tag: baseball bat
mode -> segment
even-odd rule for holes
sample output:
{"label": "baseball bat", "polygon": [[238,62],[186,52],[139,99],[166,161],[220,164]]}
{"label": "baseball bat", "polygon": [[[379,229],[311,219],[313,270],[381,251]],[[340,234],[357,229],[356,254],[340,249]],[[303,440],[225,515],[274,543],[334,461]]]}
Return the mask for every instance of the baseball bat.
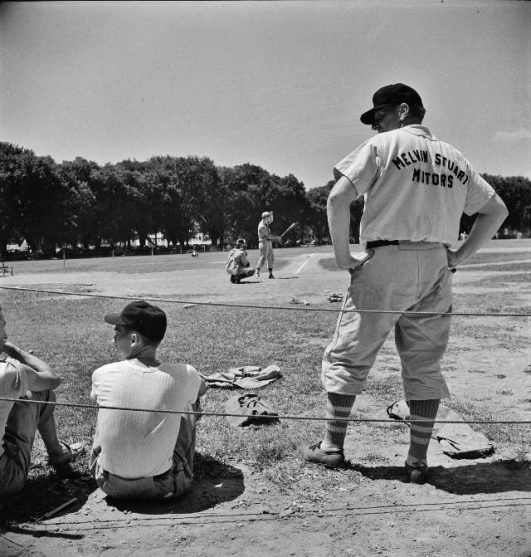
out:
{"label": "baseball bat", "polygon": [[289,232],[294,229],[297,224],[297,222],[293,222],[280,236],[281,239]]}

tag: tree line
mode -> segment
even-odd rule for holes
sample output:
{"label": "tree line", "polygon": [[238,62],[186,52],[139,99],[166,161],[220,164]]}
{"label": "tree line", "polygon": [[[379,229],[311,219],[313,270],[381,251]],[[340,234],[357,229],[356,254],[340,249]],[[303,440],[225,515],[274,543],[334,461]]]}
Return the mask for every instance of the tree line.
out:
{"label": "tree line", "polygon": [[[275,217],[274,228],[278,234],[294,222],[299,223],[290,239],[302,241],[310,235],[319,242],[329,239],[326,211],[326,201],[334,181],[308,191],[294,175],[280,177],[258,166],[247,163],[231,167],[216,166],[210,158],[195,156],[155,156],[145,161],[127,160],[102,166],[83,158],[57,163],[49,156],[37,156],[33,151],[5,142],[0,142],[0,252],[5,256],[8,244],[26,242],[31,250],[52,256],[57,249],[68,245],[85,251],[98,250],[104,244],[112,247],[129,245],[136,239],[143,248],[152,245],[155,234],[163,235],[170,246],[187,246],[198,231],[209,236],[213,245],[222,245],[244,236],[251,247],[257,246],[257,225],[264,210],[274,211]],[[509,206],[509,215],[502,227],[529,233],[531,226],[531,193],[530,180],[526,178],[483,175]],[[358,241],[358,229],[364,201],[360,199],[351,205],[353,241]],[[463,217],[462,231],[469,232],[472,219]]]}

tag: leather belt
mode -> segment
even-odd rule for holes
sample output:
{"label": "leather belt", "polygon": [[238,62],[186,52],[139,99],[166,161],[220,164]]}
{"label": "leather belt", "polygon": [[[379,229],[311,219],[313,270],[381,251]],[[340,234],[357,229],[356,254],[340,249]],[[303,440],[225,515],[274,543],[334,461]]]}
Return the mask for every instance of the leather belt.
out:
{"label": "leather belt", "polygon": [[399,241],[397,240],[379,240],[377,241],[373,241],[367,242],[366,247],[368,249],[374,249],[380,247],[392,245],[399,245]]}

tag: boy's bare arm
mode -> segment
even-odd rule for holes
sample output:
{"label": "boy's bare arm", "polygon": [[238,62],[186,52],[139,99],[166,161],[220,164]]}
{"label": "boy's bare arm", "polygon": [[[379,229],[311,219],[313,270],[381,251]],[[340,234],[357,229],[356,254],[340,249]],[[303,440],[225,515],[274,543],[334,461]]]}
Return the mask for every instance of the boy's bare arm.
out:
{"label": "boy's bare arm", "polygon": [[28,385],[29,389],[36,392],[41,391],[55,389],[62,381],[61,377],[45,362],[36,356],[30,353],[25,351],[11,342],[6,340],[3,349],[6,354],[21,363],[25,370],[28,381]]}

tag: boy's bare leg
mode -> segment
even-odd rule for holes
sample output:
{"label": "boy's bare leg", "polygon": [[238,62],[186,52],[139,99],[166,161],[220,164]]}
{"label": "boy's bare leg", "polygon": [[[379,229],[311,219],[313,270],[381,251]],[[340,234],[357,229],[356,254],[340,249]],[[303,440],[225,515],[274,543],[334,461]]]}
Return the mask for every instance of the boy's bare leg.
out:
{"label": "boy's bare leg", "polygon": [[[49,405],[45,405],[46,407],[42,412],[38,424],[38,430],[50,458],[61,457],[65,449],[64,445],[58,439],[55,420],[53,410],[53,406]],[[55,397],[51,391],[50,401],[55,400]]]}
{"label": "boy's bare leg", "polygon": [[40,434],[47,451],[51,463],[61,464],[72,459],[70,447],[59,440],[57,433],[54,412],[54,406],[46,402],[56,402],[54,391],[43,391],[41,392],[30,392],[29,400],[42,402],[44,404],[36,404],[32,402],[26,402],[22,399],[15,403],[10,415],[6,429],[24,454],[25,460],[29,469],[30,456],[34,441],[36,430]]}

